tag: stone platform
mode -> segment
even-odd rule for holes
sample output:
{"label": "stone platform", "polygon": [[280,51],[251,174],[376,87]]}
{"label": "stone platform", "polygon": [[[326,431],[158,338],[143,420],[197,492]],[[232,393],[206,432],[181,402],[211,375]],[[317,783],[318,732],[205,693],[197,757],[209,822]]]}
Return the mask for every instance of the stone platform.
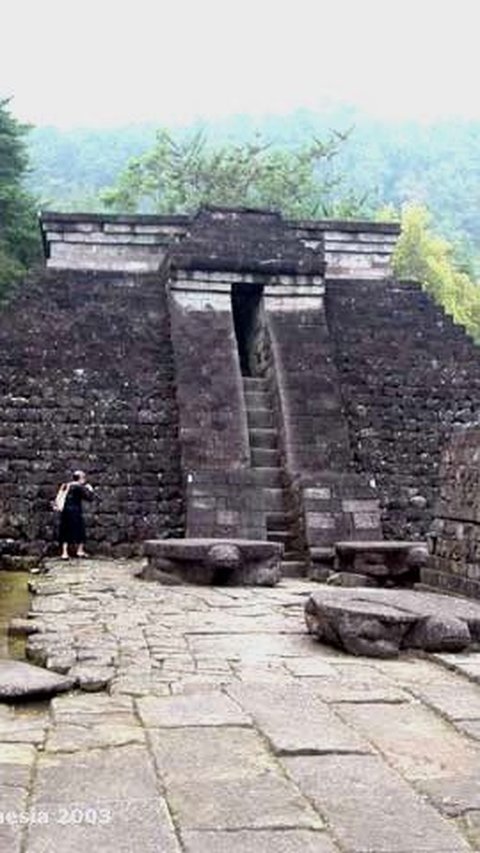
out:
{"label": "stone platform", "polygon": [[[353,657],[331,647],[313,643],[305,629],[302,609],[313,585],[302,580],[283,580],[274,588],[186,586],[171,587],[141,582],[135,576],[141,562],[87,560],[49,563],[49,574],[35,576],[31,621],[38,631],[29,638],[37,655],[53,671],[71,666],[80,686],[110,678],[107,692],[65,694],[31,709],[0,704],[0,815],[12,814],[0,824],[0,850],[10,853],[133,853],[374,853],[472,853],[480,850],[480,654],[432,655],[427,659],[406,651],[398,661]],[[32,819],[14,821],[28,809]]]}
{"label": "stone platform", "polygon": [[421,567],[427,563],[428,557],[428,551],[425,543],[417,541],[391,540],[383,540],[373,541],[348,541],[335,543],[335,570],[339,573],[355,574],[358,578],[364,577],[382,586],[387,581],[400,584],[420,579],[419,572]]}
{"label": "stone platform", "polygon": [[236,539],[188,539],[148,540],[143,548],[148,562],[140,575],[145,579],[157,581],[169,585],[187,583],[204,585],[231,586],[255,585],[260,586],[273,586],[281,579],[281,559],[284,547],[280,544],[271,542]]}
{"label": "stone platform", "polygon": [[318,640],[339,647],[352,654],[379,657],[395,657],[401,649],[412,648],[435,652],[456,652],[480,642],[480,604],[437,594],[410,590],[346,589],[326,587],[311,594],[305,606],[305,617],[308,629]]}

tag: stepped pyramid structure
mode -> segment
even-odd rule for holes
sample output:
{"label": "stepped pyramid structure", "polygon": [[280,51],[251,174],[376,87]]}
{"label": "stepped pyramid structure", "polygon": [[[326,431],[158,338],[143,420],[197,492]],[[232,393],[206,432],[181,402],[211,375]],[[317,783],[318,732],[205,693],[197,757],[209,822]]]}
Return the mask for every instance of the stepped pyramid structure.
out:
{"label": "stepped pyramid structure", "polygon": [[270,211],[203,209],[193,216],[123,216],[44,213],[41,220],[46,262],[0,316],[1,369],[0,374],[0,536],[36,553],[49,548],[53,537],[50,503],[57,485],[72,467],[86,468],[102,497],[88,526],[93,549],[101,553],[136,554],[145,539],[183,536],[266,540],[284,544],[284,573],[303,574],[307,565],[327,565],[333,544],[339,540],[418,539],[428,531],[438,490],[439,456],[454,424],[470,420],[480,406],[480,358],[473,341],[415,284],[392,280],[390,262],[399,226],[367,222],[289,221]]}

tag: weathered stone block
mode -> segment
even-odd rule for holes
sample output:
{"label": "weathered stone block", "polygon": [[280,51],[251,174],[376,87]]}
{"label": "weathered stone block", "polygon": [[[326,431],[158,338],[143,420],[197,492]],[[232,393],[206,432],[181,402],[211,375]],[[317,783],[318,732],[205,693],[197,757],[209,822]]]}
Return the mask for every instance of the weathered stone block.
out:
{"label": "weathered stone block", "polygon": [[395,656],[402,648],[422,648],[429,651],[459,651],[471,645],[480,634],[480,607],[467,602],[455,601],[443,596],[408,590],[383,590],[377,589],[353,590],[328,587],[311,595],[305,606],[305,618],[309,632],[321,641],[344,649],[352,654],[379,657]]}
{"label": "weathered stone block", "polygon": [[147,541],[144,548],[147,564],[143,572],[144,579],[165,582],[169,577],[176,582],[182,582],[215,585],[250,585],[273,586],[281,579],[281,557],[284,547],[277,543],[262,541],[230,539],[222,540],[221,539],[187,539]]}

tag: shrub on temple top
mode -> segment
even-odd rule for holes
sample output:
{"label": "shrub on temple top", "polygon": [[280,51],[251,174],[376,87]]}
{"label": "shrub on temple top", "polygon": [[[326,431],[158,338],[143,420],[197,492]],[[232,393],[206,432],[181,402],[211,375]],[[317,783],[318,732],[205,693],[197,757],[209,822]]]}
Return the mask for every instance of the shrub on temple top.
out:
{"label": "shrub on temple top", "polygon": [[158,132],[154,147],[142,156],[132,159],[120,176],[116,185],[101,195],[106,206],[118,212],[149,212],[165,214],[191,212],[204,205],[261,207],[279,210],[292,217],[352,216],[361,214],[364,200],[343,189],[343,178],[336,168],[335,157],[349,135],[334,132],[324,141],[316,138],[293,151],[259,141],[221,145],[211,144],[202,131],[180,140],[163,128]]}
{"label": "shrub on temple top", "polygon": [[402,230],[395,251],[393,261],[395,274],[400,278],[416,280],[427,290],[459,324],[463,325],[476,341],[480,342],[480,287],[472,278],[470,271],[464,271],[456,257],[453,245],[435,233],[432,226],[430,214],[423,206],[408,205],[403,210],[401,218]]}

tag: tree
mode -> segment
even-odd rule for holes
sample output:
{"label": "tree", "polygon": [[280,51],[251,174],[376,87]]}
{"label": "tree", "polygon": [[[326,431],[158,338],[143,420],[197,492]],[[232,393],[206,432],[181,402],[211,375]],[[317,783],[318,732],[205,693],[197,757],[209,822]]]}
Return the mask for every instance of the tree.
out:
{"label": "tree", "polygon": [[24,275],[27,267],[39,256],[39,237],[35,211],[34,200],[24,188],[24,179],[28,169],[28,160],[25,139],[28,128],[17,121],[11,114],[8,108],[8,100],[0,100],[0,293]]}
{"label": "tree", "polygon": [[176,138],[165,128],[157,133],[155,145],[146,153],[131,160],[113,188],[104,192],[101,197],[108,208],[123,212],[152,212],[164,214],[190,212],[205,204],[232,206],[265,207],[280,210],[290,217],[310,217],[360,214],[364,200],[343,192],[343,179],[334,169],[334,159],[348,135],[334,132],[324,141],[317,138],[293,150],[273,146],[260,140],[231,144],[211,145],[202,129],[185,138]]}
{"label": "tree", "polygon": [[400,278],[413,279],[419,281],[426,291],[430,293],[459,324],[463,325],[476,341],[480,343],[480,286],[473,281],[470,274],[460,269],[451,243],[434,233],[431,224],[431,216],[425,207],[409,205],[404,208],[401,217],[402,231],[395,250],[393,262],[395,274]]}

